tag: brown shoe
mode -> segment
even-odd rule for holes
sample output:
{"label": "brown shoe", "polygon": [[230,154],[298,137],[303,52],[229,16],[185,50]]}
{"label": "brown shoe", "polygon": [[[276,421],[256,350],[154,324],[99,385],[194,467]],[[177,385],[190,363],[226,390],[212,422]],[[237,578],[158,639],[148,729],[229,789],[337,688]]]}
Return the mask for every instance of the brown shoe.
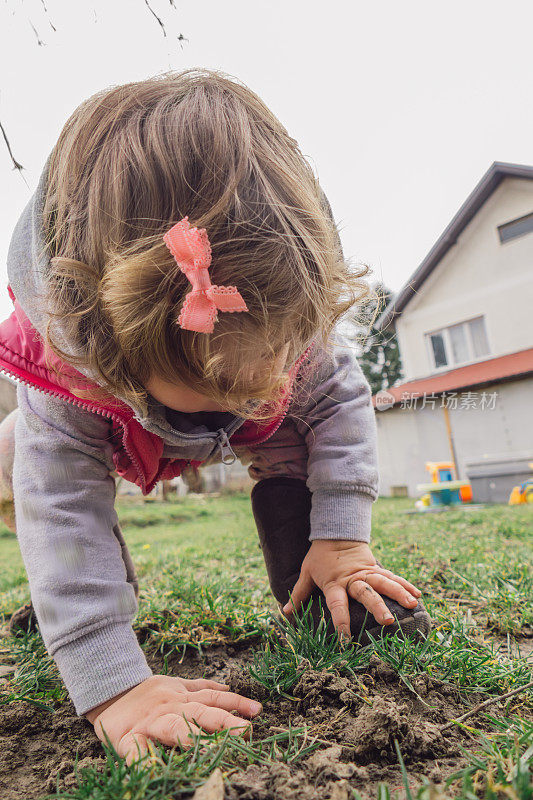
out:
{"label": "brown shoe", "polygon": [[[303,480],[284,476],[262,479],[253,486],[251,494],[252,509],[272,591],[281,608],[289,599],[289,594],[298,579],[302,562],[311,544],[309,540],[310,530],[311,493]],[[383,596],[384,601],[396,620],[394,624],[386,626],[379,625],[371,614],[356,600],[349,598],[350,625],[352,639],[366,645],[369,641],[368,632],[375,638],[401,630],[405,635],[426,638],[431,628],[431,620],[421,600],[414,609],[407,609],[390,598]],[[334,630],[330,613],[321,590],[317,587],[312,594],[311,614],[316,625],[322,612],[330,630]]]}
{"label": "brown shoe", "polygon": [[38,630],[37,621],[31,601],[18,609],[13,613],[9,621],[9,630],[11,633],[15,633],[19,631],[30,632],[35,632]]}

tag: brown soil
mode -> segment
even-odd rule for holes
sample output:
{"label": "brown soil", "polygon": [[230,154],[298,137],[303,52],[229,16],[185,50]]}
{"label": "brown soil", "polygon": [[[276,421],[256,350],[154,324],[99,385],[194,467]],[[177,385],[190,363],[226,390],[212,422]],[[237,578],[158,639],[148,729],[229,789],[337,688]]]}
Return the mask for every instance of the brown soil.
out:
{"label": "brown soil", "polygon": [[[254,739],[258,740],[272,732],[306,724],[321,743],[320,749],[303,761],[288,765],[278,762],[263,766],[253,766],[225,777],[225,800],[303,800],[349,800],[351,786],[365,798],[376,798],[377,783],[386,782],[393,788],[401,788],[402,781],[393,741],[398,740],[413,789],[427,778],[438,784],[464,764],[459,745],[469,750],[473,741],[468,734],[456,728],[441,734],[442,724],[465,712],[465,706],[453,688],[425,675],[413,680],[415,695],[389,667],[374,658],[366,672],[354,680],[306,669],[292,692],[293,700],[283,698],[267,700],[246,669],[251,660],[251,649],[214,648],[202,657],[190,652],[183,661],[169,663],[169,673],[183,677],[203,676],[228,681],[233,691],[264,701],[264,712],[254,722]],[[76,752],[79,765],[103,763],[101,746],[88,723],[76,716],[70,704],[64,704],[53,713],[40,710],[26,703],[16,703],[0,708],[0,799],[5,800],[30,800],[76,785],[74,771]],[[476,725],[483,728],[483,718],[476,718]],[[154,670],[162,666],[154,661]]]}
{"label": "brown soil", "polygon": [[19,702],[0,707],[0,796],[4,800],[39,798],[55,791],[58,777],[62,786],[76,784],[73,773],[76,755],[85,764],[102,755],[101,746],[88,722],[77,717],[70,703],[60,707],[53,713],[39,709],[25,702]]}
{"label": "brown soil", "polygon": [[[375,798],[378,783],[385,782],[392,788],[401,788],[402,779],[393,741],[398,741],[413,788],[422,783],[424,776],[437,784],[461,767],[464,762],[458,744],[468,747],[469,739],[455,729],[441,735],[441,726],[465,710],[455,691],[438,680],[424,676],[413,681],[415,695],[387,665],[373,659],[366,673],[355,679],[307,670],[292,691],[295,700],[267,701],[260,719],[254,725],[254,736],[259,738],[273,729],[286,728],[289,720],[293,726],[306,724],[311,727],[309,735],[321,740],[323,748],[304,761],[291,766],[276,764],[266,767],[250,767],[246,772],[233,776],[227,797],[260,800],[294,798],[296,790],[302,800],[316,800],[333,797],[337,800],[351,797],[348,787],[352,787],[364,797]],[[243,671],[233,671],[231,677],[231,688],[243,694],[252,694],[256,686]]]}

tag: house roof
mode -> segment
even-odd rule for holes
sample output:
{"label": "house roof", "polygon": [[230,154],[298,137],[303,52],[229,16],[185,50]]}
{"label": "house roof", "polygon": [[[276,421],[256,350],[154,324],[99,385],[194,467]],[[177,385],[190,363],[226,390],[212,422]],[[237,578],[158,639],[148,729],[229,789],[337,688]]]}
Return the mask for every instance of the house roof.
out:
{"label": "house roof", "polygon": [[533,374],[533,347],[521,351],[467,365],[435,375],[407,382],[390,388],[372,397],[374,407],[388,408],[394,406],[406,397],[413,398],[432,394],[439,395],[443,393],[474,388],[520,378]]}
{"label": "house roof", "polygon": [[417,292],[427,278],[433,271],[445,255],[457,241],[459,236],[499,185],[505,177],[511,177],[533,180],[533,166],[499,162],[494,162],[465,201],[425,258],[398,294],[386,307],[376,322],[377,329],[383,329],[400,314],[411,299]]}

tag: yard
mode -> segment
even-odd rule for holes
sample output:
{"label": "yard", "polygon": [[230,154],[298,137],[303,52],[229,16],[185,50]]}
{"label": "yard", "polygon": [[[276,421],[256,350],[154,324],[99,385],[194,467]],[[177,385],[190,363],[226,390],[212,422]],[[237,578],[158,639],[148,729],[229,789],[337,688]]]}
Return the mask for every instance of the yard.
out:
{"label": "yard", "polygon": [[[51,796],[81,800],[162,800],[191,797],[199,785],[210,782],[196,794],[197,799],[258,800],[380,798],[506,797],[515,800],[532,799],[533,723],[531,676],[533,629],[533,507],[496,506],[481,510],[460,510],[434,515],[405,515],[413,501],[379,499],[374,510],[374,552],[383,564],[419,585],[435,625],[429,641],[416,644],[398,637],[361,647],[338,648],[337,643],[309,630],[304,617],[296,634],[275,620],[277,608],[270,594],[247,493],[215,497],[194,495],[167,503],[122,502],[118,513],[141,578],[140,610],[134,625],[154,669],[174,675],[212,677],[229,682],[232,689],[262,700],[265,709],[254,723],[252,740],[216,735],[199,738],[193,751],[154,749],[151,757],[131,770],[104,753],[89,724],[75,716],[56,672],[37,635],[6,636],[7,616],[29,596],[15,535],[1,528],[0,621],[4,628],[0,646],[0,795],[3,800]],[[461,722],[457,719],[486,700],[493,701]]]}

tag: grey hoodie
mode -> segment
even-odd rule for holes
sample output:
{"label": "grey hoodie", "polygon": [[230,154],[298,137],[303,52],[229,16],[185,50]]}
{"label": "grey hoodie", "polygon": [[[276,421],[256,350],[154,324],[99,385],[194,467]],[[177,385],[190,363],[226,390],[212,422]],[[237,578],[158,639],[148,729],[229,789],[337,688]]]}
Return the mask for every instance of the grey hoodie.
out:
{"label": "grey hoodie", "polygon": [[[79,716],[152,675],[131,625],[138,607],[132,585],[128,581],[117,532],[118,520],[114,505],[116,495],[109,419],[19,383],[13,480],[17,534],[28,577],[35,611],[47,650],[54,658]],[[378,489],[375,423],[369,388],[354,355],[353,345],[336,332],[330,351],[314,352],[312,377],[307,380],[304,401],[296,395],[282,424],[274,435],[261,445],[232,448],[254,480],[286,474],[304,480],[312,493],[311,538],[370,540],[371,506]],[[131,405],[140,424],[164,439],[164,456],[217,463],[228,450],[227,439],[245,420],[228,413],[187,414],[170,410],[150,397],[147,415]],[[50,261],[43,250],[42,207],[48,164],[47,160],[37,188],[15,227],[8,255],[8,281],[33,326],[44,336],[46,320],[39,300]]]}

